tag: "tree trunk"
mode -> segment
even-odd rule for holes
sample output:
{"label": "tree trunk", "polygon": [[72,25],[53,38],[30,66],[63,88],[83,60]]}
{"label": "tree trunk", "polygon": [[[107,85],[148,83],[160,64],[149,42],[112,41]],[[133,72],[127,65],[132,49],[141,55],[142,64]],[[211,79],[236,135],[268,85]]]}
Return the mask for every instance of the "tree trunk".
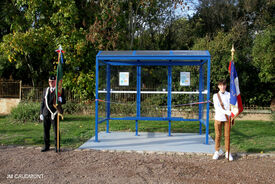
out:
{"label": "tree trunk", "polygon": [[32,81],[32,87],[35,87],[35,80],[33,75],[34,73],[33,67],[30,65],[28,61],[29,61],[28,57],[26,56],[25,55],[25,60],[29,69],[30,72],[30,76]]}
{"label": "tree trunk", "polygon": [[272,112],[275,112],[275,97],[273,97],[271,103],[270,108]]}

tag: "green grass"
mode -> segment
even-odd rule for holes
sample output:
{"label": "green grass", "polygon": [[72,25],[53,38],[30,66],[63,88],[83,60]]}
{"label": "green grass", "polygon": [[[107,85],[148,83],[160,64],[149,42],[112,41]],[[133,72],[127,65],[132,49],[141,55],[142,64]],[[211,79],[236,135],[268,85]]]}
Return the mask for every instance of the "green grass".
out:
{"label": "green grass", "polygon": [[275,152],[275,122],[273,121],[237,121],[237,124],[232,128],[231,135],[231,143],[232,147],[241,152],[251,152],[258,153],[262,152],[264,153],[271,152]]}
{"label": "green grass", "polygon": [[[231,133],[231,146],[232,152],[243,152],[258,153],[262,152],[267,153],[275,152],[275,121],[237,121],[235,126],[233,126]],[[34,145],[43,146],[43,123],[33,123],[29,122],[23,123],[13,123],[8,116],[0,116],[0,145]],[[93,136],[94,136],[94,117],[77,115],[65,115],[64,121],[62,121],[60,125],[61,131],[61,146],[64,147],[77,148]],[[168,122],[139,121],[139,131],[150,132],[168,132]],[[172,132],[198,133],[199,129],[199,122],[172,122]],[[110,131],[135,131],[135,121],[110,121]],[[214,138],[214,130],[213,121],[211,121],[209,131],[211,136]],[[99,125],[99,131],[105,131],[105,123]],[[51,145],[53,145],[53,131],[51,128]],[[222,144],[223,146],[223,139]]]}
{"label": "green grass", "polygon": [[[11,121],[9,117],[0,117],[0,145],[36,145],[43,146],[43,122],[32,123],[34,122],[19,123],[15,123]],[[69,116],[65,116],[64,121],[61,121],[60,125],[61,137],[61,147],[68,147],[77,148],[94,135],[94,132],[91,131],[94,126],[94,122],[92,126],[92,122],[95,120],[88,116],[71,116],[67,115]],[[50,135],[51,139],[51,145],[54,146],[54,140],[53,142],[54,134],[52,126],[51,129]]]}

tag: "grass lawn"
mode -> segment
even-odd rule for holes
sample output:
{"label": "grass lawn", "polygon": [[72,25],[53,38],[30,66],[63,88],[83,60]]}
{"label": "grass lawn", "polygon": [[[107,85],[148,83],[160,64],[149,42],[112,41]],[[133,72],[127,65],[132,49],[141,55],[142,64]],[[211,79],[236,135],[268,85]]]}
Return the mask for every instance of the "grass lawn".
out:
{"label": "grass lawn", "polygon": [[[237,121],[231,132],[231,146],[232,152],[246,152],[261,153],[259,152],[268,153],[275,152],[275,121]],[[0,116],[0,145],[34,145],[43,146],[43,124],[38,122],[16,123],[12,122],[10,118],[6,116]],[[77,148],[93,136],[94,136],[94,117],[77,115],[66,115],[60,125],[61,131],[61,146],[64,147]],[[139,121],[139,131],[152,132],[168,132],[168,122]],[[199,122],[172,122],[172,132],[198,133],[199,129]],[[135,121],[110,121],[110,131],[135,131]],[[211,121],[209,130],[211,137],[214,137],[214,130],[213,121]],[[105,123],[99,125],[99,131],[105,131]],[[51,144],[53,147],[53,129],[51,129]]]}
{"label": "grass lawn", "polygon": [[[43,141],[43,122],[36,122],[16,123],[11,121],[10,117],[4,116],[0,116],[0,145],[36,145],[43,146],[44,142]],[[92,133],[92,129],[94,126],[94,118],[87,116],[79,116],[65,115],[64,120],[65,121],[61,121],[60,127],[61,135],[61,146],[66,147],[77,148],[94,135],[94,130]],[[53,127],[51,127],[50,135],[51,141],[51,146],[54,146],[54,136]]]}

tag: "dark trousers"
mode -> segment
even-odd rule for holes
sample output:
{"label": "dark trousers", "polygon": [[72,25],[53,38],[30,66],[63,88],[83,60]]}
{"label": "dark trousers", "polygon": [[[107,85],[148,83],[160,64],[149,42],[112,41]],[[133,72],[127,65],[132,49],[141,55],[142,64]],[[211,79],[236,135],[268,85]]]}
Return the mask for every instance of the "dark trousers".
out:
{"label": "dark trousers", "polygon": [[[44,125],[44,143],[46,148],[49,148],[50,146],[50,135],[51,123],[53,126],[54,134],[55,134],[54,138],[55,142],[55,148],[57,145],[57,114],[54,119],[55,120],[52,120],[50,114],[49,116],[45,116],[44,119],[43,123]],[[59,146],[60,144],[60,133],[59,135]]]}

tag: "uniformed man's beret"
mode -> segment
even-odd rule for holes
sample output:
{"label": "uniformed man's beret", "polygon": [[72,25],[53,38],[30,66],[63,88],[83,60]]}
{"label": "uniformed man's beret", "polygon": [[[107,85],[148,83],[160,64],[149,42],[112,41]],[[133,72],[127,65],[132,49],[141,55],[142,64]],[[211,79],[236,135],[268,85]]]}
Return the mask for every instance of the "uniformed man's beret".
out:
{"label": "uniformed man's beret", "polygon": [[49,78],[49,80],[53,80],[51,81],[56,80],[56,77],[53,75],[51,75]]}

